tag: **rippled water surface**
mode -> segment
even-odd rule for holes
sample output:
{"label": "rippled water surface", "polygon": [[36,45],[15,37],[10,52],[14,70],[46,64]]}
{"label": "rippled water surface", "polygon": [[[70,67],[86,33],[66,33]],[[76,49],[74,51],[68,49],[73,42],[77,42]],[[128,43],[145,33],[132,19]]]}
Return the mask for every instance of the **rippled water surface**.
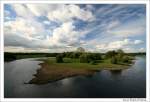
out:
{"label": "rippled water surface", "polygon": [[68,98],[95,98],[93,97],[102,98],[127,98],[131,97],[138,98],[142,98],[146,97],[146,58],[143,56],[139,57],[136,57],[135,63],[128,69],[124,70],[120,72],[112,72],[107,70],[103,70],[94,74],[95,75],[87,77],[83,76],[79,76],[68,78],[51,83],[50,83],[43,85],[24,84],[24,82],[27,82],[33,78],[33,74],[37,73],[36,72],[36,69],[40,68],[39,63],[41,63],[41,61],[37,61],[34,59],[23,59],[10,62],[5,62],[4,75],[4,94],[5,98],[57,98],[55,97],[64,98],[62,97]]}

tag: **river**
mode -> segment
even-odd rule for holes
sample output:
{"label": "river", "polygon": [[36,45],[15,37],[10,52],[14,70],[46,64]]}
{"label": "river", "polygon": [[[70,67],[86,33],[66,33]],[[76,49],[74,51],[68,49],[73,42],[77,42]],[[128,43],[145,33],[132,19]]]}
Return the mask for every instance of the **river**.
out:
{"label": "river", "polygon": [[7,98],[145,98],[146,96],[146,57],[144,56],[139,56],[141,57],[136,57],[135,63],[129,68],[121,71],[122,72],[112,72],[108,70],[103,70],[94,74],[93,76],[78,76],[67,78],[54,82],[42,85],[26,84],[23,83],[27,82],[33,78],[33,74],[35,74],[37,69],[40,68],[39,63],[41,63],[42,62],[31,58],[26,59],[22,59],[4,63],[4,97]]}

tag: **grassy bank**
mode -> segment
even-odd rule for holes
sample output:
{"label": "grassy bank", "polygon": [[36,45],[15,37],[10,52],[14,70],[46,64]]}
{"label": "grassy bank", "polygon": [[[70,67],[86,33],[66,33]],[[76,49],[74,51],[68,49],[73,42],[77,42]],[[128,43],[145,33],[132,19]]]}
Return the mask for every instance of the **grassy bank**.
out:
{"label": "grassy bank", "polygon": [[124,63],[112,64],[110,60],[110,59],[97,60],[97,63],[93,65],[94,64],[86,63],[80,63],[79,59],[64,58],[63,61],[65,62],[61,63],[56,63],[56,59],[55,57],[51,57],[42,61],[45,61],[39,65],[41,65],[41,68],[36,71],[38,72],[34,75],[35,77],[31,80],[28,82],[31,84],[47,84],[45,83],[56,81],[64,78],[73,76],[82,75],[86,76],[93,75],[94,73],[103,69],[112,70],[120,70],[128,68],[130,65],[131,64]]}

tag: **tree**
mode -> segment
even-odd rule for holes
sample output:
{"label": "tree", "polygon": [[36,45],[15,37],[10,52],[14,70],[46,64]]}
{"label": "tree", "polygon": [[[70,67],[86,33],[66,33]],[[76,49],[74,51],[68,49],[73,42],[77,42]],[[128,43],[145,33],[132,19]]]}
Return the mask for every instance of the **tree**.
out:
{"label": "tree", "polygon": [[81,54],[79,58],[81,63],[91,63],[95,64],[96,62],[96,60],[100,60],[102,58],[96,54],[92,53],[83,53],[82,56]]}
{"label": "tree", "polygon": [[81,53],[75,52],[72,53],[72,58],[79,58],[80,54]]}
{"label": "tree", "polygon": [[72,56],[72,52],[66,52],[65,57],[71,58]]}
{"label": "tree", "polygon": [[124,54],[124,51],[122,49],[118,49],[117,52],[119,54]]}
{"label": "tree", "polygon": [[122,62],[127,63],[131,62],[130,61],[128,56],[124,56],[122,59]]}
{"label": "tree", "polygon": [[118,62],[116,55],[115,57],[114,55],[111,59],[111,63],[113,64],[117,64]]}
{"label": "tree", "polygon": [[56,62],[58,63],[62,63],[63,61],[63,56],[60,54],[59,53],[56,57]]}
{"label": "tree", "polygon": [[123,50],[119,49],[118,51],[117,49],[117,55],[119,60],[122,61],[122,59],[125,54]]}
{"label": "tree", "polygon": [[87,54],[83,54],[81,55],[80,55],[79,59],[81,63],[88,63],[88,58]]}
{"label": "tree", "polygon": [[94,60],[101,60],[102,58],[100,53],[93,53],[92,56]]}
{"label": "tree", "polygon": [[117,54],[114,50],[112,51],[108,51],[105,56],[107,58],[111,58]]}

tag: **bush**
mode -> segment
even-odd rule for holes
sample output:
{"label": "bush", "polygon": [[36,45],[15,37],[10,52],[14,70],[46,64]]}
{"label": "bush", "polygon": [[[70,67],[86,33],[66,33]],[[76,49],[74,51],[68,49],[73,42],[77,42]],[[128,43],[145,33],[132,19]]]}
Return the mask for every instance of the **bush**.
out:
{"label": "bush", "polygon": [[63,56],[60,54],[59,53],[56,57],[56,62],[58,63],[62,63],[63,61]]}
{"label": "bush", "polygon": [[81,63],[88,63],[88,58],[87,54],[83,54],[81,55],[80,55],[79,59]]}
{"label": "bush", "polygon": [[81,53],[75,52],[72,53],[72,58],[79,58],[80,54]]}
{"label": "bush", "polygon": [[112,50],[114,51],[108,51],[105,56],[105,58],[111,58],[117,54],[116,51]]}
{"label": "bush", "polygon": [[101,58],[102,57],[96,54],[90,53],[85,53],[81,55],[80,56],[79,58],[81,63],[94,63],[92,64],[96,63],[96,60],[100,60]]}
{"label": "bush", "polygon": [[116,55],[115,57],[114,55],[111,59],[111,63],[113,64],[117,64],[118,62]]}
{"label": "bush", "polygon": [[97,53],[93,53],[89,56],[94,60],[101,60],[102,59],[101,54]]}
{"label": "bush", "polygon": [[123,50],[119,49],[118,51],[117,49],[117,53],[123,55],[125,54]]}
{"label": "bush", "polygon": [[130,61],[128,56],[124,56],[122,59],[122,62],[127,63],[131,62]]}

